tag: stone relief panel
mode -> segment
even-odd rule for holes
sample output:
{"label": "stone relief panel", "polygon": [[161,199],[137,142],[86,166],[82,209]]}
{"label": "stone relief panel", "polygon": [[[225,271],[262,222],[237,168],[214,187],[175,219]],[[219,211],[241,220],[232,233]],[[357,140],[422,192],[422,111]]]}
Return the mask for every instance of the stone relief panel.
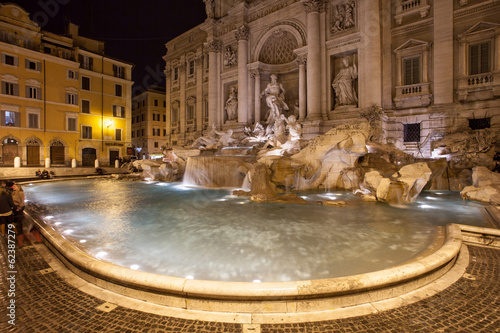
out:
{"label": "stone relief panel", "polygon": [[339,1],[335,0],[336,1],[331,1],[330,20],[330,31],[332,35],[349,29],[356,28],[357,21],[356,16],[356,0]]}
{"label": "stone relief panel", "polygon": [[224,67],[229,68],[237,65],[237,52],[229,45],[225,47],[224,54]]}

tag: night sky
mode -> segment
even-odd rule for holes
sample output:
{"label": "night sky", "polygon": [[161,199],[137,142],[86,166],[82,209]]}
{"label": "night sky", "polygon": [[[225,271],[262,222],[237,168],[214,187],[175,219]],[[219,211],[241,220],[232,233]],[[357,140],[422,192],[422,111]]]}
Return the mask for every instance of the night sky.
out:
{"label": "night sky", "polygon": [[30,13],[30,18],[39,24],[42,29],[59,34],[64,34],[64,21],[68,19],[73,23],[80,26],[79,35],[103,41],[105,42],[105,54],[135,64],[133,72],[134,90],[140,92],[146,85],[165,84],[158,81],[156,73],[163,72],[165,63],[162,58],[166,52],[165,46],[166,42],[201,23],[206,19],[205,8],[203,0],[4,0],[0,0],[3,4],[10,3],[18,4]]}

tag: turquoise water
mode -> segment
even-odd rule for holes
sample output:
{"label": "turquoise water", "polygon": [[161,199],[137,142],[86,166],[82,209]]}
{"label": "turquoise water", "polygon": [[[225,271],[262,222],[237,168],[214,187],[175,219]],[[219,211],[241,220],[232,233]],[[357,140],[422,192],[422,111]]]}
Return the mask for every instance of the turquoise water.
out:
{"label": "turquoise water", "polygon": [[423,193],[417,202],[398,207],[380,203],[366,203],[347,192],[319,193],[301,193],[308,200],[343,200],[348,202],[348,207],[324,207],[320,205],[265,204],[249,202],[247,198],[231,196],[227,190],[186,188],[177,183],[139,182],[108,180],[72,180],[24,186],[28,203],[43,208],[41,215],[46,222],[57,230],[77,247],[102,260],[133,269],[165,275],[208,280],[257,282],[286,281],[328,278],[358,274],[386,268],[403,263],[419,255],[433,242],[437,227],[452,223],[485,226],[481,204],[460,199],[457,192],[440,191]]}

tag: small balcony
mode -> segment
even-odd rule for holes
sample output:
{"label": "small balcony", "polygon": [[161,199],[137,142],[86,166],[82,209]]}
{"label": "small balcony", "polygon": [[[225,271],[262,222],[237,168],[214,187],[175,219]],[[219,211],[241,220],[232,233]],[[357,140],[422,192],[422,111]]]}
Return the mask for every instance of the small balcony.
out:
{"label": "small balcony", "polygon": [[421,83],[410,85],[400,86],[396,87],[396,95],[394,99],[394,102],[397,109],[400,109],[416,107],[423,107],[427,106],[431,103],[432,97],[430,90],[430,82]]}
{"label": "small balcony", "polygon": [[421,18],[425,18],[428,14],[431,6],[428,4],[428,0],[405,0],[399,2],[396,6],[396,12],[395,19],[397,24],[400,25],[402,24],[402,21],[405,16],[409,16],[415,14],[420,14]]}
{"label": "small balcony", "polygon": [[487,100],[500,96],[500,72],[490,72],[488,73],[484,73],[473,75],[465,76],[458,78],[458,88],[456,92],[459,101],[463,102],[479,100]]}

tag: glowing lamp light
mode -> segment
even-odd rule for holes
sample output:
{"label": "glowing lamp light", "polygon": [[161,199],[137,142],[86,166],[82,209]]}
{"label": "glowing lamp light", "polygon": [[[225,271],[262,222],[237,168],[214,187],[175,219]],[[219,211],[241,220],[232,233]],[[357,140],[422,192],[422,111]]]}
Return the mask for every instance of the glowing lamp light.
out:
{"label": "glowing lamp light", "polygon": [[113,125],[113,121],[112,120],[108,120],[106,124],[107,125],[107,129],[108,128]]}

